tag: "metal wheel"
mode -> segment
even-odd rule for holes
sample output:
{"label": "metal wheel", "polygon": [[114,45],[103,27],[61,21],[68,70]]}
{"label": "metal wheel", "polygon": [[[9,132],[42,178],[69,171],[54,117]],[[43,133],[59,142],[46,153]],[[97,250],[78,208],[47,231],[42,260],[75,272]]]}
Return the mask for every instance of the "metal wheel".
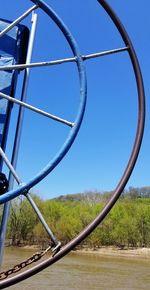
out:
{"label": "metal wheel", "polygon": [[[123,190],[132,172],[136,162],[140,148],[143,135],[145,114],[145,102],[143,82],[139,64],[131,41],[127,33],[119,19],[105,0],[98,0],[98,2],[105,10],[117,28],[126,46],[121,49],[116,49],[113,51],[109,51],[105,54],[115,53],[126,50],[127,51],[133,67],[137,86],[139,108],[138,109],[138,118],[136,135],[130,157],[124,172],[114,191],[112,196],[104,208],[94,220],[77,236],[61,249],[52,256],[46,260],[26,271],[13,277],[12,277],[0,282],[0,288],[4,288],[19,282],[35,274],[59,260],[85,239],[102,221],[111,209],[119,197]],[[35,177],[26,184],[19,187],[6,193],[0,197],[0,202],[3,203],[21,194],[28,194],[29,189],[32,187],[54,169],[55,167],[64,156],[72,144],[78,132],[84,114],[86,95],[86,79],[83,65],[83,61],[95,57],[100,56],[106,53],[100,53],[93,55],[84,56],[80,55],[77,47],[71,35],[66,27],[52,9],[45,3],[39,0],[31,0],[36,6],[35,8],[41,9],[49,16],[50,16],[59,27],[67,39],[75,57],[64,61],[73,61],[77,62],[79,72],[81,88],[81,101],[79,111],[70,134],[65,144],[54,159]],[[7,163],[8,167],[9,165],[4,154],[3,158]],[[27,64],[27,67],[34,66],[34,64]],[[14,176],[16,175],[12,168],[10,168]]]}
{"label": "metal wheel", "polygon": [[[19,188],[9,191],[3,195],[0,196],[0,204],[4,203],[14,198],[19,195],[27,192],[35,185],[39,182],[51,172],[62,159],[68,151],[72,144],[77,134],[81,124],[83,117],[85,109],[86,99],[86,78],[85,71],[82,58],[79,51],[75,41],[68,29],[58,16],[56,15],[54,11],[43,2],[41,1],[34,1],[36,5],[31,8],[27,13],[38,9],[38,6],[55,22],[64,35],[71,49],[74,56],[72,60],[76,62],[78,69],[80,84],[80,102],[78,111],[75,120],[72,122],[63,119],[43,111],[37,108],[23,102],[16,100],[5,94],[1,93],[1,97],[18,104],[18,105],[23,106],[40,114],[44,115],[61,123],[65,124],[71,128],[68,136],[62,147],[54,157],[40,172],[25,184],[21,182],[17,176],[17,174],[11,166],[7,158],[1,149],[1,155],[6,163],[10,168],[9,168],[19,184]],[[1,67],[1,70],[10,70],[14,69],[19,70],[23,67],[18,65],[7,67]],[[12,25],[10,25],[9,29],[5,30],[1,32],[1,38],[9,30],[11,29]],[[32,67],[32,63],[31,66],[28,62],[28,64],[24,65],[23,68],[27,68]],[[40,66],[49,65],[46,63],[41,63]],[[64,61],[56,61],[56,64]],[[55,60],[54,63],[52,62],[51,64],[55,64]]]}

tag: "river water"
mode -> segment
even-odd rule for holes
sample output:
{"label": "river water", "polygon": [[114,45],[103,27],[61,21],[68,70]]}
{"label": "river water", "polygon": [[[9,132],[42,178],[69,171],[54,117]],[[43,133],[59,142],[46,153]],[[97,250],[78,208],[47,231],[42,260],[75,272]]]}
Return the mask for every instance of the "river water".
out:
{"label": "river water", "polygon": [[[56,290],[98,290],[102,289],[105,290],[115,289],[120,290],[125,289],[129,290],[133,289],[137,289],[141,290],[150,289],[150,276],[149,272],[150,266],[150,260],[145,258],[130,258],[109,256],[104,256],[88,254],[82,254],[72,253],[65,257],[55,264],[36,275],[20,283],[10,287],[7,289],[16,290],[51,290],[49,289]],[[33,251],[24,249],[14,249],[9,248],[6,252],[5,257],[5,267],[10,267],[16,263],[16,261],[19,262],[32,255]]]}

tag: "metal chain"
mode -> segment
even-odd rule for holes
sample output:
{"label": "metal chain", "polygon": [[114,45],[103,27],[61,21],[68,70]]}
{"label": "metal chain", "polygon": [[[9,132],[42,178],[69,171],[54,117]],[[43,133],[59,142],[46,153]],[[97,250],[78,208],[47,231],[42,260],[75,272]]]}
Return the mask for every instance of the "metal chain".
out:
{"label": "metal chain", "polygon": [[46,250],[39,252],[36,253],[32,255],[32,256],[20,263],[15,265],[13,268],[11,268],[8,270],[1,272],[0,273],[0,280],[4,280],[5,279],[9,276],[20,271],[27,266],[31,265],[32,263],[36,262],[44,256],[52,247],[50,245]]}

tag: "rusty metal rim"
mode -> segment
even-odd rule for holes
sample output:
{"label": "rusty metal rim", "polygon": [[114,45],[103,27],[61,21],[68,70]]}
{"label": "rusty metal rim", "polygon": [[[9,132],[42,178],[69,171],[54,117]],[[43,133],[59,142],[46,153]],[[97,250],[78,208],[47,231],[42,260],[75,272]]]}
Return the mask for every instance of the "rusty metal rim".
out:
{"label": "rusty metal rim", "polygon": [[8,279],[1,283],[0,284],[0,289],[10,286],[23,280],[28,278],[44,269],[49,266],[53,264],[64,256],[68,253],[73,249],[91,233],[102,221],[106,216],[113,206],[121,194],[132,172],[136,162],[140,149],[143,136],[145,119],[145,98],[144,87],[140,68],[137,57],[130,39],[125,29],[120,20],[105,0],[97,0],[99,4],[103,7],[110,17],[116,26],[122,37],[125,43],[129,48],[128,52],[131,60],[134,71],[137,86],[138,96],[138,121],[136,135],[134,143],[130,157],[127,165],[122,177],[114,191],[113,195],[104,208],[96,218],[76,237],[72,240],[53,257],[48,258],[48,259],[32,268],[14,277]]}

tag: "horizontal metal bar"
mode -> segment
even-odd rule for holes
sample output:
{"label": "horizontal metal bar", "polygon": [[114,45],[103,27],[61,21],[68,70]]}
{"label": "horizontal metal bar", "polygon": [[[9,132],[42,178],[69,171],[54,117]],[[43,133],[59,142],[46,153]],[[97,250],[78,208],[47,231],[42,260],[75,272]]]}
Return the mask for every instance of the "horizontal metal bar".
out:
{"label": "horizontal metal bar", "polygon": [[50,66],[60,64],[71,62],[75,62],[76,60],[76,58],[74,57],[70,58],[68,58],[56,60],[50,61],[39,62],[27,64],[22,64],[7,66],[0,66],[0,71],[9,70],[19,70],[27,68],[32,68],[39,67]]}
{"label": "horizontal metal bar", "polygon": [[0,37],[1,37],[9,31],[20,22],[26,17],[33,11],[38,8],[38,5],[35,5],[33,6],[24,13],[18,18],[9,25],[3,30],[0,32]]}
{"label": "horizontal metal bar", "polygon": [[[22,64],[7,66],[0,66],[0,71],[3,70],[19,70],[23,69],[28,68],[42,67],[56,65],[71,62],[76,62],[76,57],[71,57],[73,58],[68,58],[56,60],[40,62],[26,64]],[[111,54],[117,53],[125,51],[129,49],[128,47],[124,47],[122,48],[121,48],[110,50],[105,51],[91,54],[87,55],[83,55],[81,56],[84,61],[93,58],[105,56]]]}
{"label": "horizontal metal bar", "polygon": [[82,58],[84,60],[92,59],[93,58],[100,57],[108,55],[117,53],[126,51],[130,48],[128,47],[122,47],[124,48],[119,48],[105,51],[91,54],[87,55],[83,55]]}
{"label": "horizontal metal bar", "polygon": [[7,99],[7,100],[17,104],[18,105],[22,106],[33,111],[49,118],[64,124],[70,126],[68,127],[73,127],[74,125],[75,124],[71,122],[56,116],[42,110],[26,103],[14,98],[0,92],[0,97]]}

